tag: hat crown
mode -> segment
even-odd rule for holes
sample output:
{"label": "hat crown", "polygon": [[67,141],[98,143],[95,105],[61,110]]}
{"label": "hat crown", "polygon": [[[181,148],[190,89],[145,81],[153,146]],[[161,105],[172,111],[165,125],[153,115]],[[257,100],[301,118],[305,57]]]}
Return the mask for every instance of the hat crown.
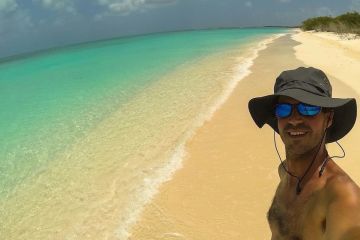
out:
{"label": "hat crown", "polygon": [[298,68],[293,70],[283,71],[276,80],[274,88],[274,94],[281,94],[282,91],[290,89],[300,89],[304,91],[309,92],[321,96],[328,97],[332,97],[332,87],[327,77],[324,72],[318,69],[311,67],[307,68],[303,67]]}

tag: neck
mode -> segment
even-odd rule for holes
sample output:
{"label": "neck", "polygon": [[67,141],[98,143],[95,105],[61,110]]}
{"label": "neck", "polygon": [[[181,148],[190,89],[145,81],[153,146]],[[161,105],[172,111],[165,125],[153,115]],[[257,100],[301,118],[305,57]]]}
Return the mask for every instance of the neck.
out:
{"label": "neck", "polygon": [[[323,164],[328,155],[324,143],[319,149],[314,149],[307,153],[299,155],[295,154],[287,154],[286,163],[288,171],[294,175],[299,177],[299,179],[302,178],[301,182],[303,186],[313,175],[315,171],[319,171],[320,166]],[[289,177],[289,182],[292,186],[292,184],[297,184],[298,181],[299,180],[293,177]]]}

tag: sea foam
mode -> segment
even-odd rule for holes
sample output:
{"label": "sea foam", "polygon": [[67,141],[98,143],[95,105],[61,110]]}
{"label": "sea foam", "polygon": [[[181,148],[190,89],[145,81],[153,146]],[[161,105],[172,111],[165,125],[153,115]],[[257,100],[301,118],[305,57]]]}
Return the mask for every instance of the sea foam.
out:
{"label": "sea foam", "polygon": [[239,82],[251,73],[250,68],[252,66],[260,51],[266,49],[268,45],[278,38],[286,34],[274,34],[269,37],[260,41],[257,45],[250,49],[246,57],[239,56],[237,60],[237,64],[234,70],[234,74],[232,78],[224,89],[222,94],[214,100],[214,102],[208,110],[200,113],[177,146],[174,147],[172,155],[166,163],[155,171],[152,177],[145,178],[142,187],[138,190],[136,200],[125,211],[122,219],[126,219],[119,224],[120,226],[116,232],[116,236],[121,240],[128,239],[131,235],[131,230],[132,228],[140,218],[145,206],[149,203],[158,192],[161,185],[165,182],[171,180],[175,172],[182,168],[182,163],[184,159],[188,154],[185,147],[186,143],[196,134],[196,130],[200,128],[206,121],[210,121],[214,114],[227,100]]}

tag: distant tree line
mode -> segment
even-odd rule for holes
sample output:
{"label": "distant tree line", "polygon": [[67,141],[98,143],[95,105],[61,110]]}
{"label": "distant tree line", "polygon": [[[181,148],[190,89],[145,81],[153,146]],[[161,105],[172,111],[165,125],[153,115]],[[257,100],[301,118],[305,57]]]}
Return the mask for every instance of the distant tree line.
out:
{"label": "distant tree line", "polygon": [[309,30],[322,31],[341,33],[352,33],[360,35],[360,14],[357,12],[349,12],[342,15],[336,17],[324,16],[306,19],[302,24],[301,29],[307,31]]}

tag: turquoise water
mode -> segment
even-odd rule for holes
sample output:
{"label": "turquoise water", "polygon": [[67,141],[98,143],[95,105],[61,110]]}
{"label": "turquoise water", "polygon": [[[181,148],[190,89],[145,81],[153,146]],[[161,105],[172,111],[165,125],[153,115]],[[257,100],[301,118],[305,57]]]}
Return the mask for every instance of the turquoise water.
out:
{"label": "turquoise water", "polygon": [[[172,126],[181,125],[181,118],[171,119],[175,112],[189,109],[189,119],[195,116],[192,112],[202,104],[201,99],[214,93],[211,88],[206,92],[200,92],[199,89],[205,89],[206,82],[196,82],[196,78],[187,80],[186,84],[174,92],[184,95],[189,94],[185,99],[193,99],[194,106],[180,98],[174,99],[174,113],[160,109],[162,105],[167,105],[166,100],[171,98],[170,94],[173,90],[156,87],[166,82],[166,86],[171,86],[171,79],[162,80],[162,76],[168,76],[191,63],[198,61],[208,56],[215,55],[262,39],[273,34],[283,32],[287,29],[269,28],[232,29],[177,32],[122,38],[73,46],[0,63],[0,209],[1,211],[1,200],[6,201],[22,193],[28,181],[42,182],[36,176],[52,170],[52,166],[59,166],[69,152],[74,159],[81,159],[73,148],[86,152],[80,145],[88,140],[90,135],[99,129],[103,129],[104,123],[112,119],[112,126],[128,126],[128,122],[134,123],[132,132],[112,146],[110,140],[97,136],[99,142],[109,141],[106,146],[112,150],[118,148],[119,159],[109,162],[108,165],[120,169],[120,164],[138,148],[140,156],[147,149],[155,148],[153,144],[158,143],[160,138],[151,138],[157,134],[164,136],[167,130],[162,130],[161,126]],[[144,100],[142,104],[134,104],[149,90],[153,91],[151,99]],[[83,158],[76,166],[80,168],[88,164],[91,158]],[[109,131],[108,135],[115,134],[124,135],[120,129]],[[162,102],[152,103],[161,92]],[[141,128],[142,123],[150,120],[149,127]],[[71,176],[65,175],[62,179],[65,183]],[[176,79],[176,84],[181,81],[181,77]],[[7,215],[10,219],[12,213],[8,211]],[[193,86],[199,87],[191,92]],[[189,92],[180,93],[183,89]],[[93,146],[99,143],[92,141]],[[117,120],[113,115],[120,116]],[[152,161],[150,156],[146,161]],[[179,132],[184,131],[179,127]],[[179,138],[173,133],[174,138]],[[119,114],[123,110],[124,114]],[[90,187],[87,191],[92,191]]]}
{"label": "turquoise water", "polygon": [[83,136],[100,121],[152,81],[156,81],[158,76],[172,70],[186,61],[203,56],[246,41],[253,36],[278,32],[279,29],[232,29],[228,30],[179,32],[133,37],[86,44],[54,51],[29,58],[0,64],[0,131],[2,136],[0,142],[0,197],[9,192],[12,187],[32,173],[42,165],[55,158],[56,154],[69,146],[75,141]]}

